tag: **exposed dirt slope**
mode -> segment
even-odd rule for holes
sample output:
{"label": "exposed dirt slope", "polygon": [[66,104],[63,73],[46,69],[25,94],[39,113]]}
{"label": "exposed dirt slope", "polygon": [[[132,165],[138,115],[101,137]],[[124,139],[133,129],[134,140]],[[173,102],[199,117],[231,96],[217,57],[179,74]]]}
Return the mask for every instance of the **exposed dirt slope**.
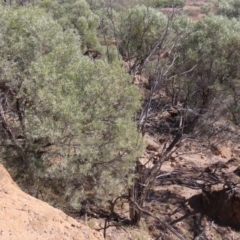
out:
{"label": "exposed dirt slope", "polygon": [[44,240],[63,240],[103,240],[102,234],[88,227],[81,224],[61,211],[52,207],[46,203],[32,197],[21,191],[19,187],[14,183],[9,174],[0,163],[0,240],[24,240],[28,239],[35,240],[33,239]]}

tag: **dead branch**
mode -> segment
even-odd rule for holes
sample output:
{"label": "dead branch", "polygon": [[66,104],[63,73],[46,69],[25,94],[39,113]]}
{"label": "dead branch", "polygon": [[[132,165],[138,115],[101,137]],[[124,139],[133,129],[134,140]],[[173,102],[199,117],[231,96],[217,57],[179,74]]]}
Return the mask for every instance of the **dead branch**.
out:
{"label": "dead branch", "polygon": [[167,228],[175,235],[176,235],[179,239],[184,240],[186,239],[170,225],[164,221],[159,218],[160,217],[155,216],[151,213],[143,209],[135,202],[131,199],[130,200],[133,205],[134,203],[134,205],[137,209],[143,213],[148,215],[150,216],[162,224]]}

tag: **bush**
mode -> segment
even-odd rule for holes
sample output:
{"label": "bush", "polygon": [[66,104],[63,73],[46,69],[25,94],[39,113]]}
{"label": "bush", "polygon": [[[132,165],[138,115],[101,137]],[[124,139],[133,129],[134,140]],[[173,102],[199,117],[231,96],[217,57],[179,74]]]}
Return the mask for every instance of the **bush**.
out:
{"label": "bush", "polygon": [[235,19],[231,20],[221,16],[209,16],[191,25],[188,29],[189,34],[184,40],[180,42],[174,50],[178,57],[174,63],[171,73],[174,77],[171,86],[166,79],[166,88],[170,96],[176,96],[175,102],[182,102],[184,109],[191,109],[191,114],[194,113],[195,117],[202,115],[208,113],[212,118],[216,119],[222,111],[222,109],[226,109],[230,110],[232,115],[236,115],[236,111],[240,111],[233,106],[238,103],[237,98],[240,92],[238,81],[240,74],[239,69],[237,64],[240,60],[240,27],[239,22]]}
{"label": "bush", "polygon": [[212,1],[214,4],[216,9],[216,13],[219,15],[221,15],[225,16],[229,18],[238,18],[240,14],[240,1],[238,0],[227,0],[229,1],[221,0],[212,0]]}
{"label": "bush", "polygon": [[167,17],[161,12],[155,9],[150,7],[146,7],[145,5],[138,5],[126,12],[122,13],[121,21],[118,27],[118,35],[121,40],[120,45],[120,50],[123,55],[127,54],[130,60],[135,58],[142,59],[147,56],[158,41],[165,31],[167,26]]}
{"label": "bush", "polygon": [[170,8],[172,7],[177,8],[181,8],[185,6],[185,2],[182,0],[152,0],[150,3],[151,6],[153,7],[168,8],[166,7]]}
{"label": "bush", "polygon": [[[41,180],[40,187],[54,188],[60,195],[64,195],[73,206],[80,207],[80,199],[85,199],[90,196],[92,200],[100,199],[108,199],[122,193],[131,182],[131,173],[141,145],[133,118],[140,105],[140,98],[138,90],[131,84],[131,80],[118,65],[110,65],[103,61],[93,61],[82,55],[79,37],[71,29],[63,31],[62,27],[41,9],[37,7],[13,8],[4,8],[0,6],[0,89],[1,99],[0,106],[3,110],[0,116],[2,124],[0,130],[3,141],[1,149],[4,154],[5,159],[13,159],[18,168],[19,175],[25,173],[27,184]],[[54,159],[59,159],[53,165]],[[42,188],[43,193],[48,190]]]}
{"label": "bush", "polygon": [[97,29],[99,24],[99,20],[97,15],[92,12],[88,3],[84,0],[70,0],[66,1],[56,0],[50,1],[52,0],[44,0],[42,1],[38,0],[33,2],[29,2],[30,4],[37,5],[42,8],[47,12],[51,14],[54,19],[62,26],[63,30],[74,29],[78,33],[81,38],[81,46],[83,50],[87,47],[92,48],[99,48],[99,43],[97,37]]}

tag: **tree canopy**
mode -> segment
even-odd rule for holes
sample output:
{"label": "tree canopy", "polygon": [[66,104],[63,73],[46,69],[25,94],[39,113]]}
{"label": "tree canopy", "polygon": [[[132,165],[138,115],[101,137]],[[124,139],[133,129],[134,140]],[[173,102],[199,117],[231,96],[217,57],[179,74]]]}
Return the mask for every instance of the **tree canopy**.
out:
{"label": "tree canopy", "polygon": [[[1,120],[3,124],[1,128],[5,140],[10,140],[11,144],[5,141],[4,149],[8,150],[6,154],[13,150],[17,151],[18,158],[24,168],[32,171],[35,179],[39,178],[46,181],[54,175],[55,179],[52,185],[61,185],[72,203],[80,205],[80,200],[94,195],[94,199],[107,198],[117,195],[130,183],[131,175],[141,144],[133,118],[140,105],[140,95],[136,87],[132,85],[130,77],[126,75],[121,67],[115,63],[111,65],[102,60],[94,61],[82,55],[79,37],[72,29],[65,29],[48,14],[38,7],[12,8],[0,7],[0,40],[1,44],[0,55],[0,66]],[[57,157],[62,160],[52,167],[48,167],[49,161]]]}

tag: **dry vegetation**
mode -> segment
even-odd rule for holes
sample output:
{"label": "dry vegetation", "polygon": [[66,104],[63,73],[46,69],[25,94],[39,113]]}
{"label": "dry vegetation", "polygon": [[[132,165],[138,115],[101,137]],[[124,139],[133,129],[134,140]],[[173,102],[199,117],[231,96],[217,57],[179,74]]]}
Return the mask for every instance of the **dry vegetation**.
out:
{"label": "dry vegetation", "polygon": [[[101,38],[97,50],[90,48],[95,40],[84,39],[86,46],[84,55],[89,57],[87,66],[93,66],[89,71],[94,71],[99,62],[97,60],[105,57],[110,62],[115,58],[126,60],[121,62],[127,73],[132,74],[133,82],[140,90],[143,100],[143,107],[147,106],[146,121],[139,128],[142,132],[146,146],[140,160],[140,166],[137,173],[140,173],[139,182],[145,187],[150,181],[149,190],[143,198],[142,207],[144,211],[137,227],[132,226],[129,216],[132,204],[136,204],[138,199],[134,202],[130,196],[126,197],[124,190],[113,201],[114,197],[107,199],[108,195],[106,185],[111,181],[102,181],[103,190],[98,192],[98,185],[91,189],[91,184],[93,180],[98,183],[104,178],[116,175],[121,167],[122,157],[128,156],[130,145],[123,154],[121,148],[114,150],[114,154],[119,151],[117,157],[110,159],[110,164],[115,159],[121,159],[111,168],[115,169],[108,176],[98,177],[110,166],[96,161],[102,158],[101,152],[96,158],[93,152],[92,168],[99,166],[104,166],[96,171],[96,180],[93,176],[80,179],[78,175],[69,182],[79,187],[85,184],[87,192],[94,198],[94,190],[101,197],[106,197],[106,202],[99,207],[86,201],[81,202],[82,209],[66,206],[66,197],[61,194],[65,188],[62,177],[55,189],[51,189],[48,185],[54,186],[57,172],[49,172],[48,181],[41,176],[38,180],[42,181],[38,190],[39,182],[35,182],[33,188],[27,187],[29,179],[25,178],[24,174],[19,177],[14,168],[8,167],[20,184],[25,184],[31,194],[40,199],[48,201],[53,205],[63,209],[78,220],[103,233],[106,239],[111,240],[125,239],[140,240],[154,239],[171,240],[179,239],[177,234],[188,240],[235,240],[240,239],[240,234],[234,229],[239,228],[240,220],[238,184],[240,175],[240,146],[239,141],[240,131],[237,125],[230,123],[229,116],[221,113],[225,111],[216,100],[209,103],[207,98],[212,94],[213,85],[204,87],[209,95],[204,99],[205,95],[203,93],[202,101],[206,100],[199,108],[193,109],[196,115],[203,116],[203,112],[196,112],[200,108],[209,107],[217,115],[216,119],[211,119],[211,115],[204,116],[204,123],[196,128],[195,134],[187,135],[189,130],[182,125],[183,113],[187,111],[177,97],[181,93],[180,84],[173,81],[170,87],[163,81],[162,85],[153,87],[155,82],[151,67],[159,63],[165,67],[172,66],[177,58],[175,52],[169,49],[170,44],[167,42],[164,49],[151,49],[150,44],[143,49],[147,52],[139,51],[142,56],[135,56],[135,44],[131,44],[132,38],[136,38],[134,34],[128,38],[124,35],[124,40]],[[200,20],[212,9],[212,5],[206,0],[187,0],[185,6],[177,11],[186,13],[193,22]],[[88,152],[86,151],[86,158],[82,158],[81,151],[75,153],[75,145],[68,148],[72,152],[73,164],[80,162],[81,166],[87,162]],[[54,157],[45,158],[48,165],[53,168],[63,161],[59,154]],[[118,55],[111,54],[110,50],[116,50],[120,44],[124,45],[124,41],[129,50],[127,55],[119,50]],[[134,91],[124,94],[114,101],[117,102],[134,93],[139,98],[135,87]],[[121,73],[129,83],[131,79],[125,76],[121,68],[117,68],[115,76]],[[103,129],[101,133],[108,144],[108,137],[112,135]],[[115,189],[118,183],[113,176],[114,183],[110,193],[115,196]],[[172,13],[172,9],[165,8],[158,10],[168,14]],[[103,116],[102,122],[111,122],[112,116],[107,117]],[[135,120],[141,123],[141,118],[144,113],[144,107],[141,116],[140,112]],[[168,24],[163,17],[154,12],[164,24]],[[157,173],[155,183],[149,176],[153,173]],[[178,139],[173,148],[168,149],[178,136],[182,139]],[[113,96],[112,92],[118,92],[118,88],[113,91],[109,88],[109,97]],[[96,113],[98,109],[106,107],[104,102],[103,106],[96,106]],[[132,112],[136,111],[139,106],[133,105]],[[144,69],[146,62],[150,62],[150,67]],[[151,171],[159,164],[159,171]],[[103,79],[111,73],[111,68],[106,67],[109,71]],[[109,19],[114,20],[108,8]],[[191,124],[186,112],[186,122]],[[132,130],[134,125],[129,125],[128,129]],[[121,28],[126,29],[126,24],[122,24]],[[91,104],[87,103],[84,112]],[[91,144],[85,146],[92,150]],[[126,182],[122,181],[122,185],[131,180],[126,179]],[[137,154],[133,154],[133,159],[137,158]],[[71,201],[67,195],[67,204]],[[180,33],[176,38],[182,39]],[[130,150],[134,152],[133,143]],[[127,175],[124,171],[120,177]],[[157,40],[150,43],[154,46]],[[79,198],[75,201],[80,205]],[[179,74],[189,72],[184,70]],[[119,103],[119,109],[124,109]],[[91,136],[92,130],[86,136]],[[127,0],[120,3],[125,5]],[[154,27],[158,30],[161,25]],[[103,69],[99,66],[98,72]],[[131,135],[137,134],[135,130]],[[60,149],[53,147],[54,151]],[[148,48],[152,51],[149,55]],[[102,53],[105,48],[107,53]],[[132,50],[133,56],[129,56]],[[97,96],[103,96],[102,92]],[[103,146],[99,144],[99,150]],[[121,85],[117,78],[116,82]],[[90,120],[86,119],[83,124]],[[126,164],[131,160],[127,159]],[[104,85],[104,81],[99,84]],[[71,176],[71,172],[66,172]],[[86,173],[82,170],[81,174]],[[147,58],[142,60],[148,54]],[[128,140],[128,136],[124,140]]]}

